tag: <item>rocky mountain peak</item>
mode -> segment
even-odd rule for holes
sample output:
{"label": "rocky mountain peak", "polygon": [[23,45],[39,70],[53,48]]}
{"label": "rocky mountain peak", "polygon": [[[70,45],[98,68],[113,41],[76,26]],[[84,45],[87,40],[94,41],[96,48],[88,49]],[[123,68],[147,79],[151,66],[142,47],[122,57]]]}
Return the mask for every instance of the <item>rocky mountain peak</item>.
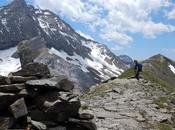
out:
{"label": "rocky mountain peak", "polygon": [[148,61],[155,61],[163,63],[164,62],[171,62],[171,60],[163,55],[162,54],[158,54],[156,55],[155,55],[149,58]]}
{"label": "rocky mountain peak", "polygon": [[[1,33],[0,34],[0,50],[4,51],[5,55],[9,55],[5,49],[8,49],[14,47],[14,51],[22,40],[27,40],[32,45],[30,49],[36,53],[32,54],[37,54],[33,60],[39,62],[44,63],[48,65],[52,71],[52,75],[57,75],[61,73],[68,76],[70,78],[74,78],[78,82],[76,86],[80,86],[84,89],[89,87],[94,84],[99,83],[104,80],[110,79],[112,77],[116,77],[122,73],[125,70],[129,68],[128,64],[121,60],[104,45],[91,40],[89,40],[81,36],[68,24],[58,16],[52,12],[48,10],[43,10],[28,6],[24,0],[14,0],[12,3],[6,6],[0,12],[1,21],[0,22]],[[40,40],[33,46],[33,37],[39,37],[45,40]],[[3,61],[1,64],[8,60],[2,56]],[[15,64],[21,64],[13,59],[12,60],[16,61]],[[17,68],[16,65],[12,68]],[[42,49],[40,48],[42,45]]]}
{"label": "rocky mountain peak", "polygon": [[25,1],[26,0],[13,0],[13,2],[9,5],[14,8],[19,8],[23,7],[23,8],[27,7],[27,5]]}

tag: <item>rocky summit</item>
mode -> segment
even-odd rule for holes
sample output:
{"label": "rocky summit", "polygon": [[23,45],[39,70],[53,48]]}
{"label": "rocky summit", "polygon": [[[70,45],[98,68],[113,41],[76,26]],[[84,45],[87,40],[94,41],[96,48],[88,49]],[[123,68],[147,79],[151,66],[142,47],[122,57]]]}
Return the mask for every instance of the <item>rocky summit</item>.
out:
{"label": "rocky summit", "polygon": [[174,98],[175,93],[172,92],[170,93],[164,88],[159,85],[146,80],[142,80],[138,81],[134,79],[116,79],[97,86],[93,86],[90,91],[85,94],[83,94],[81,98],[83,102],[82,101],[83,108],[82,106],[81,112],[88,112],[95,115],[95,121],[97,125],[98,130],[174,130],[175,128],[175,96]]}

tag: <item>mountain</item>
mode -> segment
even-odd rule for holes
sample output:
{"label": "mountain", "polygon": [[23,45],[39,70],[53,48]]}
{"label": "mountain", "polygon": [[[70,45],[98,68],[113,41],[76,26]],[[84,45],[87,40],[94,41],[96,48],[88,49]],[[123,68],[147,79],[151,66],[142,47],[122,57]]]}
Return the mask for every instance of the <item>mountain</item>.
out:
{"label": "mountain", "polygon": [[[146,60],[142,62],[143,66],[143,68],[142,77],[156,83],[160,84],[165,88],[172,90],[172,89],[175,90],[175,62],[168,58],[160,54],[153,56]],[[120,76],[121,78],[126,77],[124,78],[129,77],[134,75],[134,73],[133,68],[132,68],[128,70]]]}
{"label": "mountain", "polygon": [[[1,20],[0,25],[0,49],[5,55],[0,57],[1,58],[0,65],[0,75],[2,70],[5,75],[8,75],[4,72],[4,68],[5,63],[14,71],[20,69],[20,64],[17,56],[8,53],[10,48],[15,54],[15,50],[17,50],[17,46],[20,42],[24,40],[28,40],[27,43],[31,44],[32,49],[35,53],[35,61],[44,63],[48,65],[53,75],[60,75],[58,74],[66,75],[74,80],[81,89],[85,89],[94,84],[110,78],[119,76],[123,71],[129,68],[128,64],[124,62],[117,56],[113,53],[104,45],[98,43],[92,40],[87,39],[83,37],[79,34],[69,25],[61,19],[60,20],[59,16],[48,10],[37,9],[30,5],[27,5],[24,0],[14,0],[10,5],[5,6],[0,9],[0,16]],[[13,68],[9,66],[13,64]],[[6,71],[9,72],[10,70]]]}
{"label": "mountain", "polygon": [[134,64],[134,62],[132,58],[127,55],[120,55],[118,56],[120,59],[121,60],[126,64],[127,64],[129,68],[133,66]]}

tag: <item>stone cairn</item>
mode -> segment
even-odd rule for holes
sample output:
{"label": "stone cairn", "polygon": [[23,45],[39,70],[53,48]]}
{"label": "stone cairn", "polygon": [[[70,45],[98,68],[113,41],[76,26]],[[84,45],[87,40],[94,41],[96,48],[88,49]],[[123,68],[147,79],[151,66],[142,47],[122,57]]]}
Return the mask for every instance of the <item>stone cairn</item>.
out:
{"label": "stone cairn", "polygon": [[54,77],[50,78],[50,73],[47,65],[40,63],[31,62],[24,65],[20,71],[11,74],[8,77],[0,76],[0,130],[5,130],[9,129],[16,130],[96,130],[96,126],[92,120],[94,116],[88,113],[78,113],[81,106],[80,100],[79,100],[78,96],[73,94],[72,90],[74,87],[73,83],[64,76]]}

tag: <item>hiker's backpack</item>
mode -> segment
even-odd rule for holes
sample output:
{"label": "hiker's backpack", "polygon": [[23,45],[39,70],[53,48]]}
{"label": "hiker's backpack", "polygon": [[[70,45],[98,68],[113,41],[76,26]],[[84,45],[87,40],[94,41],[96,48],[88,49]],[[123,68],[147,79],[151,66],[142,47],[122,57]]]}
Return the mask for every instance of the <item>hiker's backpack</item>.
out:
{"label": "hiker's backpack", "polygon": [[143,68],[142,64],[138,64],[138,71],[142,72],[142,68]]}

